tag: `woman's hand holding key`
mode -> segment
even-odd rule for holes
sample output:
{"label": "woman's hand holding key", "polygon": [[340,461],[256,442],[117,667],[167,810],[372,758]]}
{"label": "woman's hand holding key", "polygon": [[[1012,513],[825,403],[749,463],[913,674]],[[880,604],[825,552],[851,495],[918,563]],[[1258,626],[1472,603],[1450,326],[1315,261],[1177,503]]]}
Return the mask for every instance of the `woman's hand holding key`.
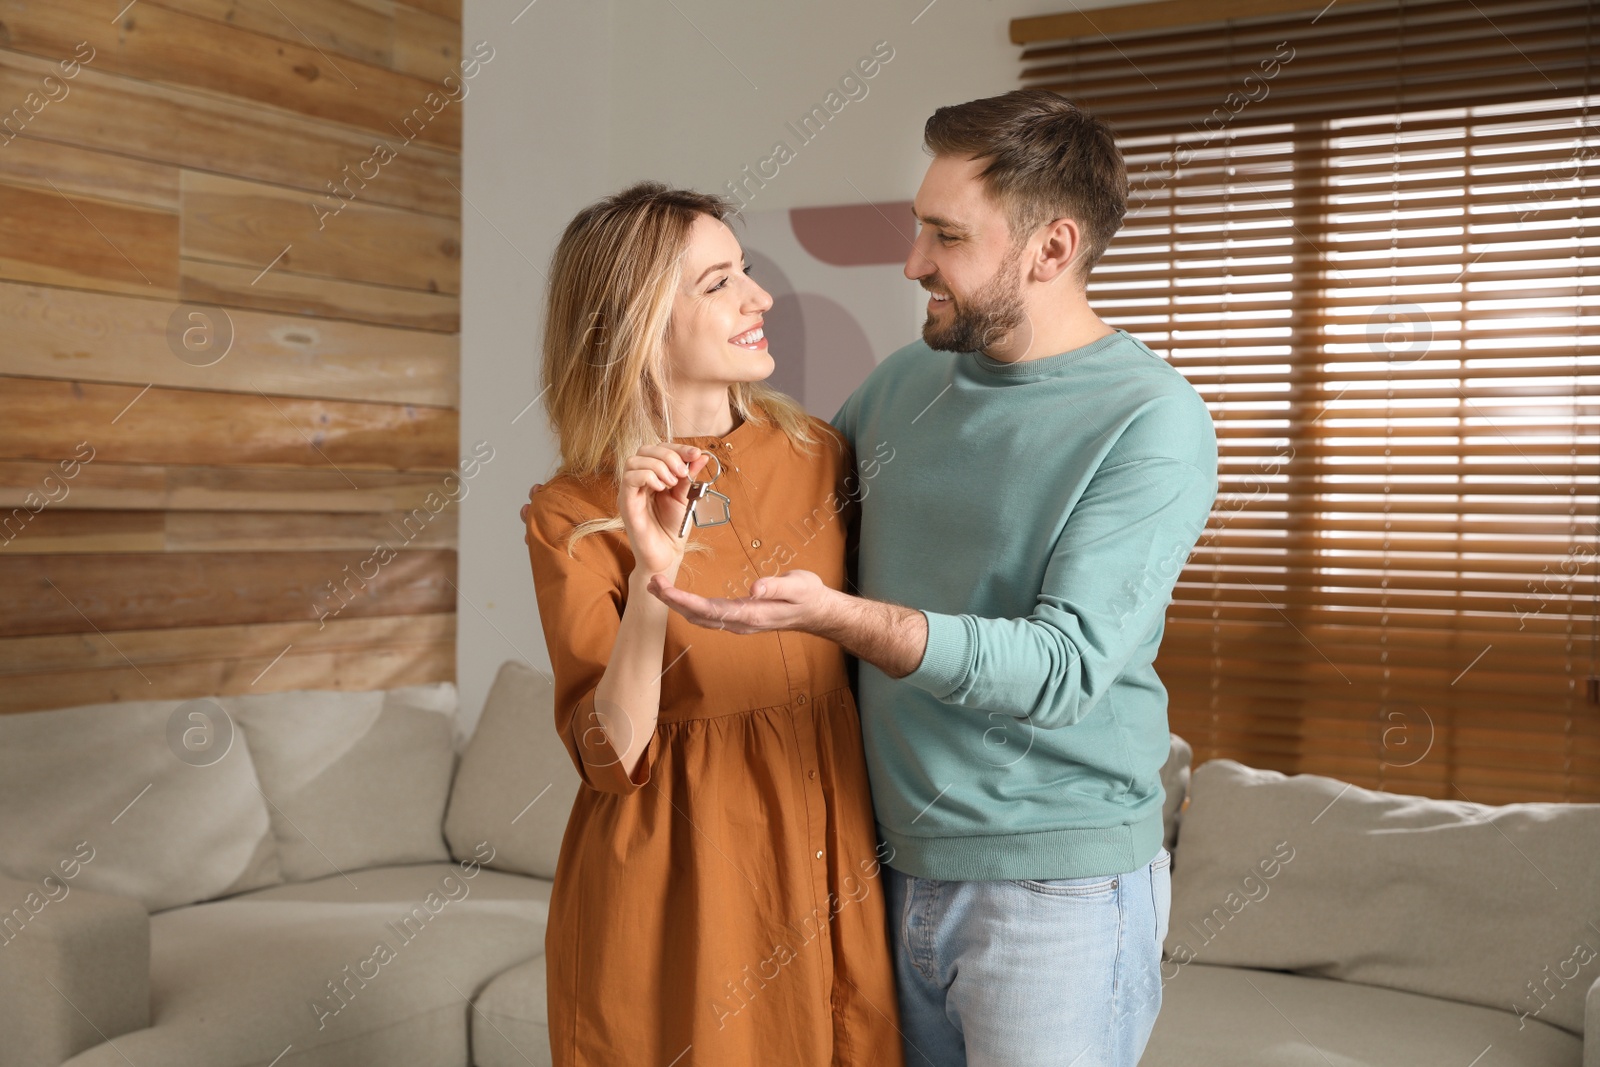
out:
{"label": "woman's hand holding key", "polygon": [[636,571],[642,571],[641,578],[658,573],[674,574],[683,554],[685,541],[677,533],[685,514],[690,483],[710,459],[708,454],[693,446],[665,443],[644,446],[626,461],[617,503],[634,553]]}

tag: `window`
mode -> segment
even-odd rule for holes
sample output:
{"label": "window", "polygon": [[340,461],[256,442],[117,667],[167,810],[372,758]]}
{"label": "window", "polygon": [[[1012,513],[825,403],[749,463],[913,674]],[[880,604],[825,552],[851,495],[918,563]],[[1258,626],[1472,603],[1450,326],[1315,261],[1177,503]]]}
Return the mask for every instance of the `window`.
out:
{"label": "window", "polygon": [[1415,0],[1338,6],[1204,26],[1083,36],[1025,51],[1024,83],[1052,87],[1107,118],[1117,130],[1131,178],[1128,218],[1091,280],[1090,303],[1168,358],[1208,401],[1218,431],[1221,487],[1210,525],[1179,579],[1157,667],[1169,690],[1171,728],[1194,743],[1197,760],[1221,756],[1284,771],[1328,774],[1369,787],[1481,802],[1600,799],[1600,708],[1595,701],[1600,511],[1600,129],[1593,124],[1593,10],[1583,2]]}

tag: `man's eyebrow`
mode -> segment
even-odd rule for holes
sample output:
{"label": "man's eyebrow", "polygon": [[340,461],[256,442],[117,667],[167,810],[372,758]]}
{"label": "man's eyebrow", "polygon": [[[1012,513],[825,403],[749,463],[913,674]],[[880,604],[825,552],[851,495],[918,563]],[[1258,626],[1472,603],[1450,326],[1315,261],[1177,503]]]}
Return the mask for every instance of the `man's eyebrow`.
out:
{"label": "man's eyebrow", "polygon": [[913,215],[920,223],[933,225],[939,228],[963,233],[967,232],[966,227],[957,222],[933,215],[925,216],[919,214],[913,209]]}

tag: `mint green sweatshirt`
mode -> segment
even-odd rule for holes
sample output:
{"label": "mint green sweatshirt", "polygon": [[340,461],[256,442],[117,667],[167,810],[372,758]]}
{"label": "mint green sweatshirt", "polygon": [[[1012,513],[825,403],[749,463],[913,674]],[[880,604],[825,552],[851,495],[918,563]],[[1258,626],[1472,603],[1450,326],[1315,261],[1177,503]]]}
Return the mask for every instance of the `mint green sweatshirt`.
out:
{"label": "mint green sweatshirt", "polygon": [[861,595],[920,609],[927,616],[928,644],[918,669],[900,680],[860,662],[857,694],[883,859],[906,874],[947,880],[1083,878],[1136,870],[1157,855],[1163,839],[1161,769],[1169,750],[1166,691],[1153,667],[1173,586],[1205,524],[1217,489],[1217,449],[1212,421],[1201,398],[1179,373],[1136,338],[1120,330],[1085,347],[1012,365],[975,353],[939,352],[918,341],[894,353],[873,370],[831,421],[855,446],[861,521],[856,583]]}

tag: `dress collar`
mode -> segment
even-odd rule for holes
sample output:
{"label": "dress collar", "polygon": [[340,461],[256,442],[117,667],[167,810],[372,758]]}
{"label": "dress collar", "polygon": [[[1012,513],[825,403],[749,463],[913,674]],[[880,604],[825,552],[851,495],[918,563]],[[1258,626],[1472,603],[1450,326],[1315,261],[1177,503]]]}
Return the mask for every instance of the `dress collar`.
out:
{"label": "dress collar", "polygon": [[680,436],[673,439],[677,443],[687,444],[716,452],[720,455],[750,446],[768,427],[758,427],[753,420],[747,418],[728,433],[721,435]]}

